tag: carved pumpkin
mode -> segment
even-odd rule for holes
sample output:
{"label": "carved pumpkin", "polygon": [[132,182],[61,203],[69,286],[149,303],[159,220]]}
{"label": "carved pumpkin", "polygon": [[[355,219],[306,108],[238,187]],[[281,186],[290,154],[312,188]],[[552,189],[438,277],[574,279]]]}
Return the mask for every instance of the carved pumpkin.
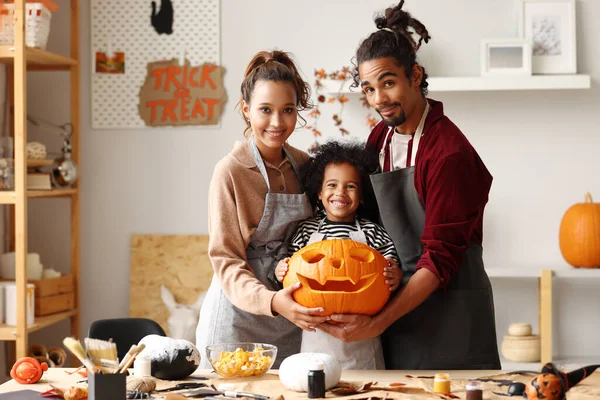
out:
{"label": "carved pumpkin", "polygon": [[579,203],[572,206],[567,210],[562,219],[560,227],[559,242],[561,252],[565,260],[571,265],[575,267],[584,267],[589,268],[600,267],[600,203],[593,203],[592,199],[589,193],[585,194],[586,203]]}
{"label": "carved pumpkin", "polygon": [[300,281],[303,285],[293,293],[295,301],[306,307],[323,307],[325,311],[322,315],[329,315],[335,313],[346,313],[374,315],[384,306],[390,296],[390,292],[383,275],[383,270],[387,263],[384,257],[377,251],[365,244],[347,239],[330,239],[311,244],[296,252],[290,259],[287,273],[283,282],[285,288]]}
{"label": "carved pumpkin", "polygon": [[559,377],[551,373],[543,373],[545,374],[538,375],[531,381],[527,385],[525,391],[528,400],[540,399],[551,400],[561,400],[564,398],[565,392],[564,388]]}

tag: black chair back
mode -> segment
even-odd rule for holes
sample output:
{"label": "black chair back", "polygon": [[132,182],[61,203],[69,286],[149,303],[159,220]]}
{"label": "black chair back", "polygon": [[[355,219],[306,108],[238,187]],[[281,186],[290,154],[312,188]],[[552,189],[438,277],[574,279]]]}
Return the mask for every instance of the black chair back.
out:
{"label": "black chair back", "polygon": [[116,319],[107,319],[97,320],[92,323],[88,332],[88,337],[97,339],[106,340],[112,339],[115,344],[116,342],[119,360],[123,360],[123,358],[132,345],[136,344],[144,337],[151,334],[166,336],[165,332],[158,323],[150,319],[142,318],[118,318]]}

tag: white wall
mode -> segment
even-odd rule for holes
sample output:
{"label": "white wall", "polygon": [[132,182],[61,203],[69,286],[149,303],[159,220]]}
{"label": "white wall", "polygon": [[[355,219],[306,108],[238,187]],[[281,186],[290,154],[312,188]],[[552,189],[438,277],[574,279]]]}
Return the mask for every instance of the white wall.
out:
{"label": "white wall", "polygon": [[[390,0],[307,0],[303,1],[259,0],[255,1],[221,0],[222,57],[229,100],[219,129],[191,129],[92,130],[90,126],[90,84],[89,3],[81,1],[82,192],[81,237],[82,293],[82,337],[93,319],[128,315],[129,239],[132,233],[202,234],[207,232],[207,189],[214,164],[242,137],[243,123],[234,109],[244,68],[256,51],[276,47],[293,53],[310,82],[315,68],[332,70],[348,64],[360,40],[374,30],[372,14],[394,3]],[[538,269],[567,267],[558,250],[558,227],[563,213],[571,204],[581,201],[586,190],[600,197],[599,164],[600,92],[597,87],[600,76],[600,57],[597,44],[600,28],[592,16],[600,14],[600,1],[578,0],[578,71],[592,75],[593,87],[589,90],[470,93],[446,93],[434,96],[445,103],[446,112],[471,140],[495,178],[485,217],[485,261],[488,266]],[[479,75],[479,40],[517,35],[516,7],[512,0],[408,0],[405,6],[428,27],[433,40],[422,48],[420,59],[431,76]],[[596,334],[600,321],[597,310],[600,299],[597,282],[561,281],[555,294],[555,356],[600,355],[600,344]],[[32,217],[30,249],[41,252],[44,261],[64,270],[68,262],[68,200],[37,200],[29,203]],[[537,330],[535,282],[505,281],[494,281],[499,340],[505,332],[508,322],[523,320],[532,322]],[[68,79],[66,74],[30,73],[29,105],[32,112],[60,123],[68,119]],[[68,1],[61,0],[63,7],[53,21],[49,50],[68,54]],[[364,109],[354,103],[345,109],[345,123],[355,136],[365,138],[368,132],[363,124]],[[313,140],[307,131],[297,130],[290,142],[305,149]],[[64,334],[66,325],[36,333],[38,338]]]}

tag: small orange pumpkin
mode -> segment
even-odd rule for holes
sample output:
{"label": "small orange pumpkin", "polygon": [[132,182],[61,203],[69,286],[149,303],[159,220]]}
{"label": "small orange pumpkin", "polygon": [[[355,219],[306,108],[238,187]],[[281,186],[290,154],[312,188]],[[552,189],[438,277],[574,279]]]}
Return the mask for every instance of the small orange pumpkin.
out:
{"label": "small orange pumpkin", "polygon": [[32,384],[38,382],[42,376],[43,372],[48,370],[48,365],[44,362],[41,363],[33,357],[24,357],[17,360],[10,371],[10,376],[17,382],[23,384]]}
{"label": "small orange pumpkin", "polygon": [[306,307],[323,307],[325,311],[321,315],[329,315],[335,313],[347,313],[373,315],[380,311],[391,295],[382,272],[387,265],[385,258],[377,251],[365,244],[347,239],[330,239],[311,244],[301,249],[292,256],[289,262],[288,271],[283,282],[285,288],[300,281],[303,285],[293,293],[295,301]]}
{"label": "small orange pumpkin", "polygon": [[579,203],[572,206],[565,212],[560,225],[559,242],[561,252],[565,260],[572,266],[590,268],[600,267],[600,203],[593,203],[590,193],[586,193],[585,198],[585,203]]}
{"label": "small orange pumpkin", "polygon": [[550,373],[546,373],[535,376],[526,386],[525,392],[528,400],[535,400],[539,399],[550,400],[563,400],[565,395],[565,390],[559,377]]}

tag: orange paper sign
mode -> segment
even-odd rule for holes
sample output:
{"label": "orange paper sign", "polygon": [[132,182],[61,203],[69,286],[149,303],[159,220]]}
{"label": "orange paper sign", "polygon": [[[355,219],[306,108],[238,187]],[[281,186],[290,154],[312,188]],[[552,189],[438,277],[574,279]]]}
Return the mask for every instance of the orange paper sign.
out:
{"label": "orange paper sign", "polygon": [[188,60],[182,67],[176,59],[169,61],[161,61],[148,64],[146,79],[140,91],[139,114],[148,126],[216,125],[222,113],[223,107],[227,99],[223,83],[224,67],[211,64],[205,64],[198,66],[191,66]]}

